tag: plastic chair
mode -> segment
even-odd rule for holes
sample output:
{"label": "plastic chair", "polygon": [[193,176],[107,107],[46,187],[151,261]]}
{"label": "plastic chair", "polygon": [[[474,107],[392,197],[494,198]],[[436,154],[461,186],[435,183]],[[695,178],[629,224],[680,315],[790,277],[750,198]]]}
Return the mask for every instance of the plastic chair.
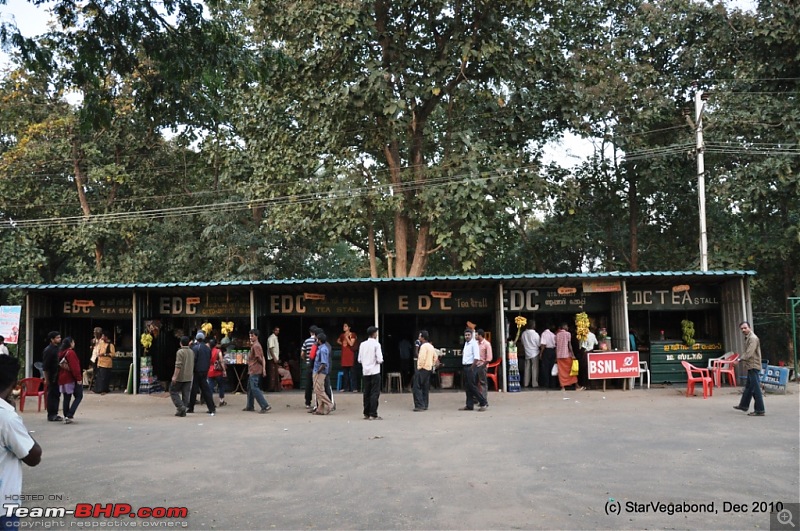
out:
{"label": "plastic chair", "polygon": [[722,387],[722,375],[727,373],[729,384],[734,387],[737,386],[736,381],[735,366],[738,362],[740,355],[737,353],[731,353],[732,356],[721,359],[715,360],[713,364],[714,377],[715,383],[717,387]]}
{"label": "plastic chair", "polygon": [[21,388],[20,401],[20,411],[23,412],[25,404],[26,397],[38,396],[38,411],[41,412],[42,400],[46,392],[42,384],[43,380],[41,378],[31,377],[20,380],[17,385]]}
{"label": "plastic chair", "polygon": [[37,370],[39,374],[39,378],[44,378],[43,363],[41,362],[35,362],[33,365],[36,370]]}
{"label": "plastic chair", "polygon": [[502,360],[499,358],[487,364],[487,385],[491,381],[494,385],[496,391],[500,390],[499,389],[498,380],[498,368]]}
{"label": "plastic chair", "polygon": [[393,383],[396,383],[398,388],[398,392],[402,393],[403,391],[402,380],[402,376],[400,372],[389,372],[387,375],[387,393],[392,391],[393,387]]}
{"label": "plastic chair", "polygon": [[294,383],[292,379],[282,379],[281,381],[281,385],[282,389],[287,390],[295,389],[294,388]]}
{"label": "plastic chair", "polygon": [[685,369],[687,374],[687,388],[686,397],[694,396],[696,383],[702,383],[703,389],[703,398],[705,399],[709,396],[713,396],[713,380],[709,375],[708,369],[704,368],[699,368],[692,365],[685,361],[681,361],[681,363]]}
{"label": "plastic chair", "polygon": [[[645,374],[647,375],[647,388],[650,389],[650,385],[651,379],[647,361],[640,361],[639,364],[640,369],[639,382],[639,387],[642,388],[644,387],[643,382]],[[634,387],[636,378],[632,377],[630,380],[630,388],[633,389]]]}

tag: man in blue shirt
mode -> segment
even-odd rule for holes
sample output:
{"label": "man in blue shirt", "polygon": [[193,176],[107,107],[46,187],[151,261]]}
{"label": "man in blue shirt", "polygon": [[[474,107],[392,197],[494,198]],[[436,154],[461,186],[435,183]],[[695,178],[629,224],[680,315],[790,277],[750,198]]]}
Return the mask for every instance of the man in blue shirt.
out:
{"label": "man in blue shirt", "polygon": [[313,369],[313,377],[314,389],[317,401],[317,406],[316,415],[326,415],[330,413],[333,407],[332,402],[325,392],[325,384],[326,378],[330,369],[330,363],[331,353],[330,346],[327,342],[327,336],[323,331],[319,330],[316,336],[318,346],[316,352]]}

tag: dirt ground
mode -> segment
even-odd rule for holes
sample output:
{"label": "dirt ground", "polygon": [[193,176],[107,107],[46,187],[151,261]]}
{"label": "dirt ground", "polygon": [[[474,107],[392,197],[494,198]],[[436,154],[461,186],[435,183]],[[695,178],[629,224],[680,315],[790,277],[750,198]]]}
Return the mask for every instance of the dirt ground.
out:
{"label": "dirt ground", "polygon": [[457,390],[432,392],[428,412],[414,412],[410,393],[381,394],[379,413],[383,421],[363,421],[361,394],[336,393],[337,411],[327,417],[307,415],[300,390],[266,395],[274,410],[265,415],[243,412],[245,395],[227,395],[228,404],[213,417],[200,413],[177,419],[168,395],[86,394],[73,425],[51,422],[28,400],[23,420],[43,448],[42,464],[24,470],[24,507],[90,510],[95,505],[119,508],[186,507],[188,515],[174,518],[24,518],[21,528],[179,526],[190,529],[770,529],[769,504],[795,502],[800,498],[800,395],[794,382],[786,394],[766,395],[766,417],[750,417],[733,409],[742,389],[718,388],[710,399],[684,397],[685,386],[655,386],[651,389],[490,393],[488,411],[459,412],[465,395]]}

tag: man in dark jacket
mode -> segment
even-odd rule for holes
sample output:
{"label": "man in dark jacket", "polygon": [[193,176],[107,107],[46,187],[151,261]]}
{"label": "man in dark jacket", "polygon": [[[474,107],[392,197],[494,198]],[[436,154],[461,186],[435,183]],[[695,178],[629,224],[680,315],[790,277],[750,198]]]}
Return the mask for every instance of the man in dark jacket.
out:
{"label": "man in dark jacket", "polygon": [[211,350],[205,343],[205,334],[202,332],[197,332],[195,344],[192,347],[195,356],[194,363],[194,373],[190,401],[187,413],[194,413],[194,409],[198,388],[201,394],[201,398],[206,404],[208,408],[208,414],[214,417],[216,408],[213,400],[213,396],[207,380],[207,374],[210,367],[211,354]]}
{"label": "man in dark jacket", "polygon": [[49,344],[44,350],[42,359],[45,387],[47,391],[46,405],[47,409],[47,417],[49,421],[63,421],[62,417],[58,415],[60,396],[58,381],[59,360],[58,357],[61,340],[61,334],[57,331],[52,331],[48,333]]}

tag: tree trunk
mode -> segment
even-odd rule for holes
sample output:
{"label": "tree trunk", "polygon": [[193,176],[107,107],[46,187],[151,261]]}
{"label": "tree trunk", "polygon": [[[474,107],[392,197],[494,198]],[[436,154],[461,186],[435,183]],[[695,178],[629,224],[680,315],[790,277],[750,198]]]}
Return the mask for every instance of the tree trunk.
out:
{"label": "tree trunk", "polygon": [[628,199],[629,207],[629,220],[630,242],[630,271],[638,271],[638,219],[637,196],[637,180],[635,176],[630,176],[629,181]]}
{"label": "tree trunk", "polygon": [[368,252],[369,256],[370,272],[371,278],[377,278],[378,276],[377,264],[374,227],[370,224],[368,231]]}
{"label": "tree trunk", "polygon": [[[72,144],[73,168],[76,187],[81,208],[85,219],[88,220],[91,216],[91,210],[86,196],[85,187],[87,180],[82,164],[84,155],[80,146],[80,137],[74,134]],[[95,242],[95,264],[96,270],[100,270],[104,255],[104,244],[101,238],[97,238]]]}

